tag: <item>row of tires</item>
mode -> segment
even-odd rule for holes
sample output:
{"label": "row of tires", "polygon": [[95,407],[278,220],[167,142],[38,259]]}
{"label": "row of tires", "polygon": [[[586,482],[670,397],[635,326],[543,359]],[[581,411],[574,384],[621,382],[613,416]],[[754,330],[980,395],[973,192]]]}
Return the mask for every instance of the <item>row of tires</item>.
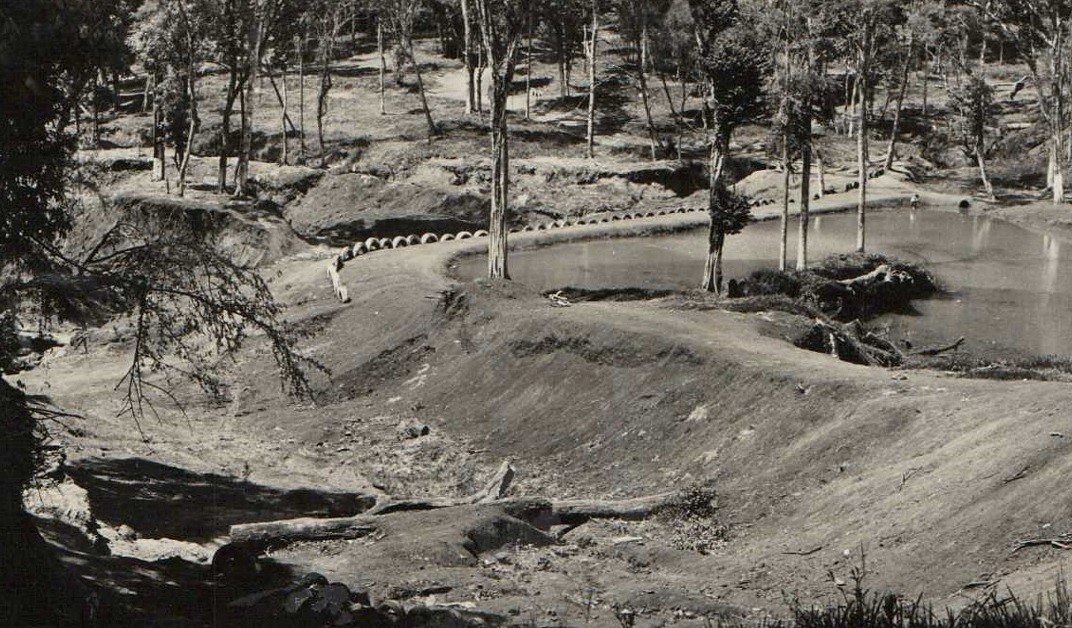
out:
{"label": "row of tires", "polygon": [[[357,242],[343,250],[336,259],[336,269],[341,269],[344,263],[358,256],[381,250],[396,249],[411,246],[483,237],[489,236],[487,230],[478,230],[473,232],[463,231],[454,234],[448,233],[444,234],[426,233],[420,236],[416,235],[377,238],[373,237]],[[664,210],[632,213],[628,212],[587,219],[566,219],[511,229],[509,233],[530,232],[573,226],[606,223],[617,221],[660,216],[677,213],[687,213],[701,211],[697,208],[680,208],[675,210]]]}

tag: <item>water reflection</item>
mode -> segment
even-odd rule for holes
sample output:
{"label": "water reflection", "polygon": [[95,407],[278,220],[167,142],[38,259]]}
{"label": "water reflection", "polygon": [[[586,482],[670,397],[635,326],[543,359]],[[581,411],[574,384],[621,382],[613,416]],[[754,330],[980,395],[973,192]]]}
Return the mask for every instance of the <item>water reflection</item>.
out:
{"label": "water reflection", "polygon": [[[1072,308],[1072,274],[1061,269],[1071,262],[1058,239],[1039,235],[1001,221],[946,212],[909,209],[871,212],[868,217],[868,249],[927,264],[950,294],[914,304],[917,316],[901,315],[885,317],[880,321],[919,344],[948,341],[964,334],[977,348],[1011,348],[1038,354],[1053,353],[1072,354],[1072,326],[1066,323]],[[511,253],[511,273],[515,279],[543,289],[573,284],[693,289],[702,271],[705,248],[703,229],[688,233],[635,239],[597,240]],[[741,277],[757,269],[776,266],[779,225],[775,221],[755,224],[726,240],[725,269],[727,279]],[[812,217],[809,238],[809,260],[819,260],[830,254],[850,252],[855,245],[856,215],[852,213]],[[482,257],[463,260],[460,270],[462,277],[483,276],[486,264]],[[796,259],[796,237],[792,237],[787,250],[790,259]]]}

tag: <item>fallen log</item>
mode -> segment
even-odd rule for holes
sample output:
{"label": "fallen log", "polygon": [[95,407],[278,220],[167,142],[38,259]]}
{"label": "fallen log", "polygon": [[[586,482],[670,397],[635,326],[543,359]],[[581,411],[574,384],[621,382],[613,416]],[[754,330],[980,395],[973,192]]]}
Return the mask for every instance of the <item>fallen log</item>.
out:
{"label": "fallen log", "polygon": [[518,498],[479,503],[448,500],[400,500],[391,502],[383,508],[356,516],[330,519],[305,518],[233,525],[230,529],[231,542],[239,544],[270,544],[302,541],[361,538],[376,533],[381,516],[411,510],[426,510],[442,508],[472,508],[493,505],[501,508],[509,515],[545,531],[556,525],[578,525],[594,519],[611,519],[640,520],[653,515],[675,502],[676,493],[665,493],[657,495],[621,500],[550,500],[535,498]]}
{"label": "fallen log", "polygon": [[920,356],[933,356],[959,348],[965,341],[965,337],[962,336],[953,342],[946,345],[914,351],[909,355]]}
{"label": "fallen log", "polygon": [[374,533],[377,529],[372,517],[366,516],[349,517],[328,519],[318,518],[303,518],[259,523],[232,525],[229,532],[232,543],[249,544],[272,543],[285,543],[308,540],[351,539],[361,538]]}
{"label": "fallen log", "polygon": [[551,502],[551,515],[557,525],[573,525],[586,522],[592,519],[609,519],[638,520],[646,518],[673,504],[677,496],[676,491],[651,496],[621,500],[564,500]]}

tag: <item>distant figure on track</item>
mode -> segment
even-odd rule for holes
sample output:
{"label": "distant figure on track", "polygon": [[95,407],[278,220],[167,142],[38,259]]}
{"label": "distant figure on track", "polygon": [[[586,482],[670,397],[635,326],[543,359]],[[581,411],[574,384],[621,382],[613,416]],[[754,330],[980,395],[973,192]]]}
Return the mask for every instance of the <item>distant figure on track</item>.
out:
{"label": "distant figure on track", "polygon": [[1018,93],[1025,87],[1028,80],[1029,76],[1025,75],[1019,80],[1015,82],[1011,91],[1008,98],[1010,102],[1014,101]]}

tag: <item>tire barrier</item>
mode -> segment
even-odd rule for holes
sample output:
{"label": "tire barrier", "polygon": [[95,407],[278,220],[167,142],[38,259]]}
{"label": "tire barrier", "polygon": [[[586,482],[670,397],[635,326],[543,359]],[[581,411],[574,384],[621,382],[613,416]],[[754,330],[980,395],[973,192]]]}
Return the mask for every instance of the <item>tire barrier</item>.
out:
{"label": "tire barrier", "polygon": [[334,296],[342,302],[347,304],[350,300],[347,287],[342,283],[337,269],[335,264],[328,264],[326,268],[330,280],[332,284],[333,292]]}
{"label": "tire barrier", "polygon": [[[327,270],[335,297],[347,304],[350,300],[347,287],[342,283],[339,274],[346,262],[375,251],[401,248],[410,246],[469,239],[476,237],[488,237],[488,230],[479,229],[473,232],[461,231],[455,234],[447,233],[440,235],[430,232],[419,235],[397,236],[393,238],[385,237],[370,237],[345,248],[332,260],[327,264]],[[676,209],[662,209],[655,211],[613,213],[597,217],[570,219],[566,218],[536,224],[510,228],[508,233],[531,232],[575,226],[603,224],[617,221],[664,216],[668,214],[702,211],[698,208],[680,207]],[[753,206],[764,205],[775,202],[770,200],[757,200],[752,202]]]}

